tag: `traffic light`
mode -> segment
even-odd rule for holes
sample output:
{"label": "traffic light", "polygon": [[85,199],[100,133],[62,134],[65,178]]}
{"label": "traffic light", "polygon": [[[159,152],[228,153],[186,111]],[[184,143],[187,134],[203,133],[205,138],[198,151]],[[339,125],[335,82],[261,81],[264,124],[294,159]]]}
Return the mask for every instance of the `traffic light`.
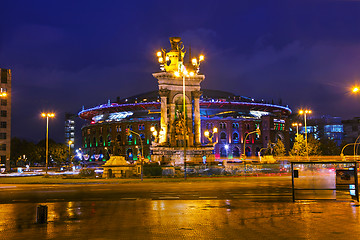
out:
{"label": "traffic light", "polygon": [[126,128],[126,135],[129,136],[130,135],[130,131],[129,128]]}

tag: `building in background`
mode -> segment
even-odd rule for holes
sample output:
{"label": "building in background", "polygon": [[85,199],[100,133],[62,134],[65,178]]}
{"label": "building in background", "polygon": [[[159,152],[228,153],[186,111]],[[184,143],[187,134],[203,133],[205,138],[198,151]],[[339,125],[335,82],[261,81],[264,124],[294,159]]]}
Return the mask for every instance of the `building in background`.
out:
{"label": "building in background", "polygon": [[[307,117],[307,130],[308,134],[311,134],[314,138],[318,140],[325,139],[333,140],[336,144],[339,147],[344,139],[344,131],[342,122],[340,117],[333,117],[328,115],[324,115],[320,117],[315,117],[311,115]],[[300,133],[304,134],[305,132],[305,128],[304,123],[303,125],[300,129]]]}
{"label": "building in background", "polygon": [[344,142],[349,143],[355,142],[355,141],[360,134],[360,117],[354,117],[353,119],[345,120],[342,121],[343,126],[344,130]]}
{"label": "building in background", "polygon": [[77,116],[78,115],[67,113],[65,113],[65,143],[68,147],[71,140],[70,148],[73,149],[74,149],[75,139],[75,120]]}
{"label": "building in background", "polygon": [[289,131],[288,116],[292,113],[288,107],[270,104],[250,98],[236,95],[231,93],[213,90],[201,89],[201,84],[206,77],[200,71],[200,62],[204,61],[204,54],[194,58],[189,48],[189,57],[185,58],[186,51],[180,37],[169,37],[171,50],[162,49],[156,53],[161,71],[152,74],[158,83],[159,90],[120,100],[115,103],[109,102],[90,109],[85,109],[79,113],[80,118],[88,120],[88,124],[82,127],[82,142],[83,150],[89,161],[104,160],[103,156],[110,154],[123,156],[130,161],[137,160],[141,154],[152,161],[172,165],[183,165],[186,169],[186,163],[199,164],[218,161],[220,163],[245,156],[257,156],[261,149],[268,146],[270,142],[282,141],[289,150]]}
{"label": "building in background", "polygon": [[0,165],[1,171],[10,171],[10,155],[11,133],[11,69],[0,69]]}
{"label": "building in background", "polygon": [[[228,92],[203,89],[200,101],[201,135],[201,144],[209,144],[209,140],[205,137],[204,133],[207,129],[213,136],[215,161],[238,159],[243,152],[245,135],[259,128],[262,135],[252,134],[247,137],[245,145],[245,155],[250,156],[256,156],[260,149],[268,146],[268,142],[275,143],[280,139],[289,150],[289,123],[288,116],[292,113],[288,107],[266,103],[250,98],[238,96]],[[156,139],[151,131],[151,127],[155,128],[158,134],[160,130],[160,113],[161,107],[159,91],[154,91],[119,100],[116,102],[103,104],[92,108],[82,110],[79,114],[80,118],[88,121],[82,128],[82,149],[88,161],[100,161],[105,152],[116,155],[123,156],[128,160],[136,160],[141,148],[139,138],[134,135],[127,135],[125,130],[128,128],[138,133],[142,139],[145,157],[150,158],[151,154],[150,147]],[[215,126],[218,133],[212,133]]]}

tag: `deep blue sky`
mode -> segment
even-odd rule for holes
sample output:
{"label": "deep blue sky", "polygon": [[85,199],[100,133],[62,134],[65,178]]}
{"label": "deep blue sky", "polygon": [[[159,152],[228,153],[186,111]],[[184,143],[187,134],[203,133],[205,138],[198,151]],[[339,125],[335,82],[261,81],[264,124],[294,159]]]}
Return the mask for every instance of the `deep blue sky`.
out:
{"label": "deep blue sky", "polygon": [[58,141],[63,141],[63,116],[65,112],[79,113],[83,105],[87,108],[104,103],[110,98],[114,102],[117,96],[124,97],[157,89],[157,82],[150,74],[159,70],[155,54],[161,47],[169,48],[168,36],[178,36],[183,38],[185,46],[191,45],[193,54],[204,53],[207,59],[202,65],[202,72],[207,76],[201,87],[228,91],[241,95],[278,102],[279,97],[295,111],[304,105],[310,108],[318,115],[325,114],[347,118],[359,116],[360,98],[349,94],[349,87],[360,79],[360,2],[339,0],[235,1],[96,1],[44,1],[13,0],[0,2],[0,68],[12,68],[13,136],[38,141],[45,136],[45,121],[39,117],[42,110],[54,110],[58,117],[50,123],[50,136]]}

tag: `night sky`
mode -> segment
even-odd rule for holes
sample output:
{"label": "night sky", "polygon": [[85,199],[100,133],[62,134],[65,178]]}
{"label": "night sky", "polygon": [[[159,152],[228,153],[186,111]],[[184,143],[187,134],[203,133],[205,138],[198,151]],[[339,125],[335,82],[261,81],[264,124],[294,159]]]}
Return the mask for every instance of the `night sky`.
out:
{"label": "night sky", "polygon": [[61,142],[64,138],[64,112],[78,113],[83,107],[87,108],[115,100],[117,96],[122,98],[157,89],[157,80],[150,75],[159,70],[155,53],[160,47],[170,49],[169,36],[181,36],[186,47],[191,46],[193,55],[204,54],[206,58],[200,69],[207,76],[201,87],[232,92],[236,94],[278,103],[279,98],[295,112],[301,107],[310,107],[316,115],[326,114],[347,119],[360,115],[360,98],[350,94],[349,88],[360,79],[360,2],[339,0],[235,1],[123,1],[54,1],[2,0],[0,6],[0,68],[11,68],[13,73],[12,86],[12,136],[37,141],[45,137],[45,120],[39,116],[42,111],[54,111],[58,117],[50,122],[50,137]]}

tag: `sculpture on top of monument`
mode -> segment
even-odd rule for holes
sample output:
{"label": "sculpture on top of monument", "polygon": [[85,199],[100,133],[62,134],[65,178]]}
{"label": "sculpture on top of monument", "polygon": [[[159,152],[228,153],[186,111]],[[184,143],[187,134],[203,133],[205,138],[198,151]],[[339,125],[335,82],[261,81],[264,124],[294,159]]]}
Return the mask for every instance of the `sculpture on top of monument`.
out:
{"label": "sculpture on top of monument", "polygon": [[170,37],[171,50],[167,52],[165,49],[161,49],[161,51],[158,51],[157,54],[158,60],[160,64],[160,69],[165,72],[174,73],[178,78],[180,75],[193,76],[199,73],[200,62],[204,60],[204,56],[200,55],[198,59],[189,57],[189,63],[187,64],[184,60],[186,51],[183,49],[185,48],[182,42],[180,37]]}

